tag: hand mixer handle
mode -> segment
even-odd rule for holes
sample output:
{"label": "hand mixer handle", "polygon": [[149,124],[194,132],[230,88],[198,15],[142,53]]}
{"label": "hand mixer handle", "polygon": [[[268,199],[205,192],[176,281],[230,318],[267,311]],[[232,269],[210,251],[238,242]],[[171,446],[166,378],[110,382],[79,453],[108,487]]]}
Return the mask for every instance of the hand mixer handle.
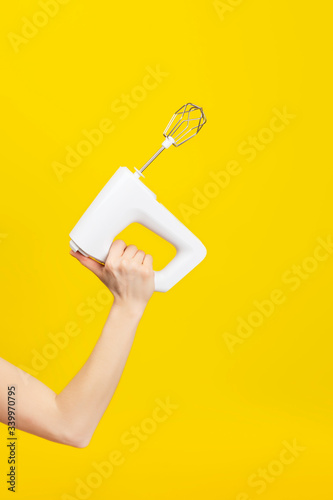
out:
{"label": "hand mixer handle", "polygon": [[140,223],[175,246],[177,253],[175,257],[160,271],[155,271],[155,290],[161,292],[166,292],[171,288],[203,260],[207,252],[205,247],[195,235],[170,212],[160,203],[155,200],[154,207],[141,207],[140,214],[136,217],[136,221]]}
{"label": "hand mixer handle", "polygon": [[149,190],[136,176],[125,167],[120,167],[101,191],[70,233],[71,241],[71,248],[95,259],[101,262],[105,262],[111,244],[116,235],[133,222],[138,222],[174,245],[177,251],[176,256],[160,271],[155,271],[155,291],[166,292],[202,261],[206,254],[206,249],[197,237],[160,203],[156,199],[156,195]]}

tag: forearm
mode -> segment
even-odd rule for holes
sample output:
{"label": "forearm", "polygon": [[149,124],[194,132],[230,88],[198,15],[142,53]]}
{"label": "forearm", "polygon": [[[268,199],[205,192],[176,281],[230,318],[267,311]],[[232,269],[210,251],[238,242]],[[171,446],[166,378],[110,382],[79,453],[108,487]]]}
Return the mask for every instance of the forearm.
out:
{"label": "forearm", "polygon": [[101,334],[90,356],[81,369],[64,389],[55,397],[57,406],[69,429],[73,429],[79,446],[86,446],[89,442],[116,389],[122,373],[132,345],[137,327],[143,311],[134,309],[124,305],[114,304],[110,312]]}

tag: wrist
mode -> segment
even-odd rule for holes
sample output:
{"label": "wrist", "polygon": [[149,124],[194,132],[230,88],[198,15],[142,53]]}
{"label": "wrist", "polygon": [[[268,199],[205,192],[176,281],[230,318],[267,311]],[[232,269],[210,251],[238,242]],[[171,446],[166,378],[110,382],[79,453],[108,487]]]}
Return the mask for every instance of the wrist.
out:
{"label": "wrist", "polygon": [[145,305],[137,303],[127,301],[123,301],[115,298],[114,302],[113,303],[112,309],[115,313],[120,314],[129,318],[139,320],[142,316],[145,309]]}

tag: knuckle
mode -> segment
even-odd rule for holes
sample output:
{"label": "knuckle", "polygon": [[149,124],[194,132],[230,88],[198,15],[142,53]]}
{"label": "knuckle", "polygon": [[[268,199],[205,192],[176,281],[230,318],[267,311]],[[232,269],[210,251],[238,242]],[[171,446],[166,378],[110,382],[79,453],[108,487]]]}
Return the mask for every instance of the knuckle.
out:
{"label": "knuckle", "polygon": [[112,262],[111,260],[107,260],[105,263],[105,267],[106,271],[110,272],[113,271],[114,267]]}
{"label": "knuckle", "polygon": [[153,275],[153,270],[149,268],[142,266],[141,273],[143,278],[148,279],[150,279]]}
{"label": "knuckle", "polygon": [[150,273],[149,269],[145,267],[142,267],[141,269],[141,273],[143,277],[149,277]]}
{"label": "knuckle", "polygon": [[130,266],[131,270],[136,271],[138,270],[140,265],[137,261],[133,260],[130,262]]}
{"label": "knuckle", "polygon": [[132,262],[128,259],[124,258],[119,262],[119,269],[126,270],[130,269],[131,263]]}

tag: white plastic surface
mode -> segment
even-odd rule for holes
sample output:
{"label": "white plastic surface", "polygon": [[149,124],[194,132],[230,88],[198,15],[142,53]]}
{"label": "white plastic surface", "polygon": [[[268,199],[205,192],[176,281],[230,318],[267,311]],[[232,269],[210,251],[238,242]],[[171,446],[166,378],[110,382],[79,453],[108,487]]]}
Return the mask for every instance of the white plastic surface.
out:
{"label": "white plastic surface", "polygon": [[101,262],[105,262],[111,243],[117,235],[131,223],[136,222],[141,224],[174,245],[177,251],[176,256],[160,271],[155,271],[155,291],[166,292],[171,288],[203,260],[206,255],[206,248],[194,234],[160,203],[156,199],[156,195],[148,188],[127,167],[120,167],[104,187],[86,211],[73,229],[70,234],[71,241],[70,245],[72,249],[77,248],[80,252]]}
{"label": "white plastic surface", "polygon": [[175,144],[175,140],[170,136],[166,137],[166,138],[162,144],[162,146],[166,149],[168,149],[171,145]]}

